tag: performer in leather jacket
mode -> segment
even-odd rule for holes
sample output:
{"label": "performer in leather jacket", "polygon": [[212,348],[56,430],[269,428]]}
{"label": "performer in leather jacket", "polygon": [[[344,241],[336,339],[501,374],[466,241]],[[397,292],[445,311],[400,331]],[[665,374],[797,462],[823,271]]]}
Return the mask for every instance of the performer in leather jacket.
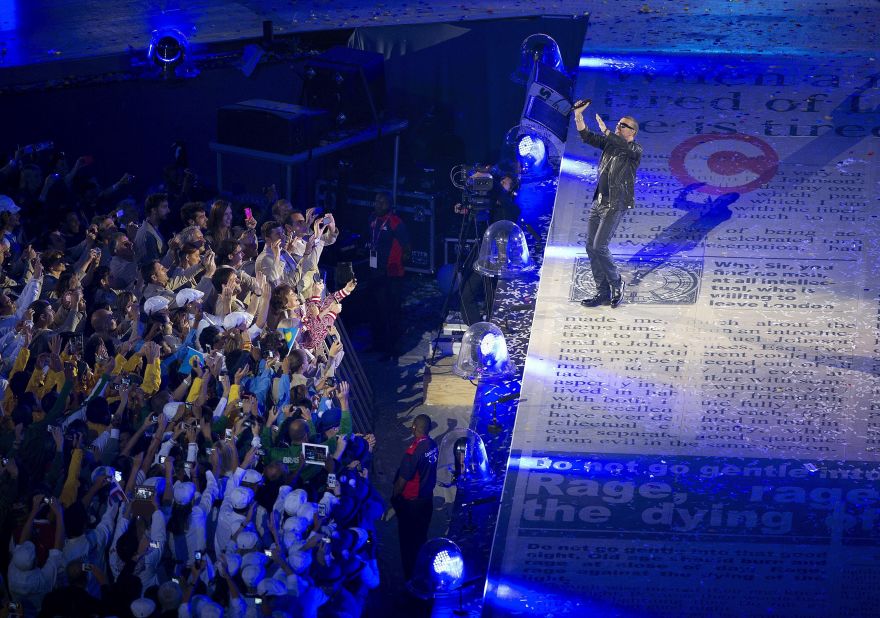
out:
{"label": "performer in leather jacket", "polygon": [[642,147],[634,141],[639,125],[632,116],[622,116],[614,131],[608,129],[600,116],[595,116],[599,132],[591,132],[585,125],[583,113],[589,102],[577,102],[574,109],[575,124],[579,134],[584,142],[602,150],[598,173],[598,178],[588,222],[588,235],[586,248],[597,291],[596,295],[582,300],[582,305],[590,307],[609,304],[614,308],[622,302],[625,283],[621,277],[609,251],[609,242],[626,210],[634,207],[634,188],[635,176],[642,154]]}

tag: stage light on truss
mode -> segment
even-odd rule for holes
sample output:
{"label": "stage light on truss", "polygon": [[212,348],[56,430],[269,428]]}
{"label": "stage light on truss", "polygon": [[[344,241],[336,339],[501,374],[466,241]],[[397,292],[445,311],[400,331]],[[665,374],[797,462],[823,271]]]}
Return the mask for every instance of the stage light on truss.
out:
{"label": "stage light on truss", "polygon": [[502,279],[511,279],[534,269],[534,264],[531,260],[526,238],[520,227],[514,222],[502,220],[491,224],[483,234],[478,257],[473,266],[475,271],[485,276],[498,277]]}
{"label": "stage light on truss", "polygon": [[529,82],[533,74],[536,64],[543,64],[565,74],[565,67],[558,45],[554,39],[548,35],[539,33],[528,36],[521,44],[521,54],[519,67],[511,76],[512,81],[524,85]]}
{"label": "stage light on truss", "polygon": [[463,336],[460,348],[453,367],[453,372],[461,377],[471,380],[477,379],[490,380],[508,379],[515,374],[515,366],[510,360],[505,337],[498,326],[490,322],[477,322],[469,327]]}
{"label": "stage light on truss", "polygon": [[464,559],[460,548],[452,541],[446,538],[441,537],[430,540],[421,547],[417,557],[413,575],[407,585],[411,592],[420,598],[427,600],[442,596],[458,589],[462,584],[464,577]]}

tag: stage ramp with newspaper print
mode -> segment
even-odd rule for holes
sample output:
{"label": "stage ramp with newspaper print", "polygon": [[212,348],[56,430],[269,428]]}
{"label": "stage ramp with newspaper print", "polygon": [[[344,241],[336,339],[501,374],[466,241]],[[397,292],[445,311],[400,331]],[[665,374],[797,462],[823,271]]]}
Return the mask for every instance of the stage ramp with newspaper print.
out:
{"label": "stage ramp with newspaper print", "polygon": [[570,130],[543,267],[484,605],[485,616],[737,616],[844,617],[877,615],[880,599],[880,239],[878,168],[880,137],[880,77],[874,58],[742,57],[731,55],[583,54],[576,95],[594,100],[585,115],[592,130],[598,112],[611,128],[626,113],[642,123],[637,139],[645,150],[637,176],[636,207],[625,215],[611,246],[628,286],[622,307],[583,308],[577,301],[594,293],[584,242],[599,153]]}

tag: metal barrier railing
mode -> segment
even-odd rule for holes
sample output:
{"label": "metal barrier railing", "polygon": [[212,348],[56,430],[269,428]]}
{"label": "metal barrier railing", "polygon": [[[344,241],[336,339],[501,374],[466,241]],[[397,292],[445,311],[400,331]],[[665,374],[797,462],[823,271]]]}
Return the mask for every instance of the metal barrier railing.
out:
{"label": "metal barrier railing", "polygon": [[343,359],[337,371],[338,377],[348,382],[350,387],[350,404],[354,433],[372,433],[373,429],[374,409],[374,396],[371,386],[358,357],[354,346],[345,328],[340,316],[335,320],[335,325],[339,333],[343,346],[344,354]]}

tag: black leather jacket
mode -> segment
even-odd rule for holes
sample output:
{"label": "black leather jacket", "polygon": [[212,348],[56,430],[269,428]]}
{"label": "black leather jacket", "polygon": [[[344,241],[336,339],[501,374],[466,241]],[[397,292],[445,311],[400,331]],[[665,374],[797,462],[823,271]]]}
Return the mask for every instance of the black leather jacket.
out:
{"label": "black leather jacket", "polygon": [[[609,202],[614,207],[633,208],[635,204],[634,199],[634,191],[635,175],[642,156],[642,147],[634,141],[630,142],[611,132],[607,136],[585,129],[578,132],[584,142],[603,150],[598,170],[599,176],[607,170],[609,190]],[[598,184],[593,197],[594,202],[598,196]]]}

